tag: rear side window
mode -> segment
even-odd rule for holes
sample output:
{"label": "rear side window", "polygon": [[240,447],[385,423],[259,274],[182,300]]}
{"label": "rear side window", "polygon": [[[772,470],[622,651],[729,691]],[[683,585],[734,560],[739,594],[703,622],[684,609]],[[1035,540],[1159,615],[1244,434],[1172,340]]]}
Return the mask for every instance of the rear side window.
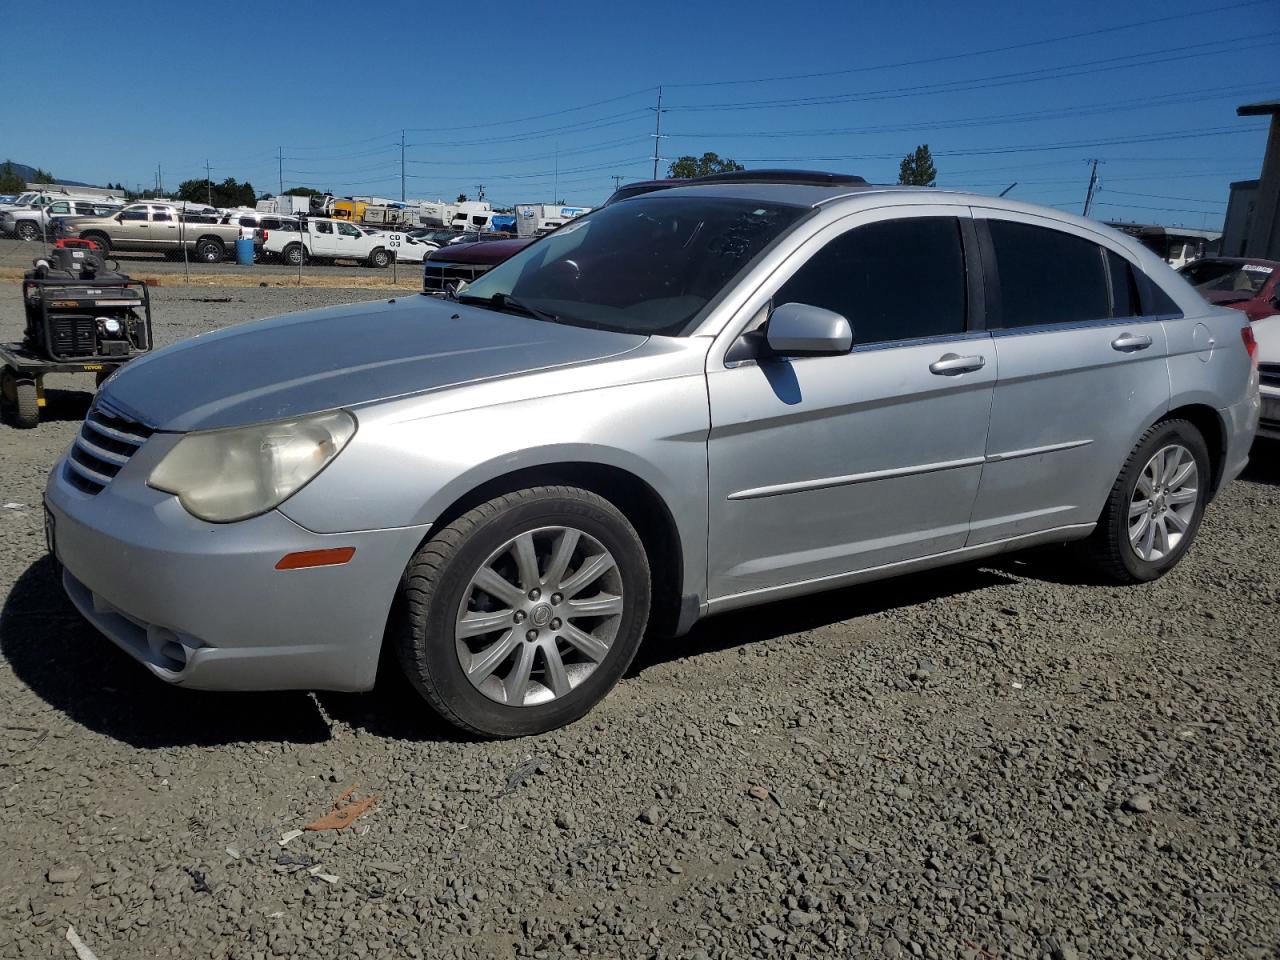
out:
{"label": "rear side window", "polygon": [[1095,321],[1110,317],[1110,297],[1100,247],[1090,241],[1054,229],[1002,220],[988,220],[993,245],[1000,290],[1002,325],[1007,328]]}
{"label": "rear side window", "polygon": [[855,345],[962,333],[965,329],[966,305],[965,266],[958,220],[949,217],[890,220],[859,227],[835,238],[814,255],[772,298],[775,306],[792,301],[821,307],[843,315],[853,326]]}
{"label": "rear side window", "polygon": [[1117,318],[1139,316],[1143,313],[1136,279],[1133,267],[1126,259],[1113,251],[1106,249],[1106,253],[1112,300],[1112,316]]}
{"label": "rear side window", "polygon": [[328,222],[323,221],[314,223],[314,228],[316,232],[326,234],[332,234],[333,232],[332,225]]}
{"label": "rear side window", "polygon": [[121,219],[127,221],[146,221],[148,217],[147,209],[137,208],[122,210]]}

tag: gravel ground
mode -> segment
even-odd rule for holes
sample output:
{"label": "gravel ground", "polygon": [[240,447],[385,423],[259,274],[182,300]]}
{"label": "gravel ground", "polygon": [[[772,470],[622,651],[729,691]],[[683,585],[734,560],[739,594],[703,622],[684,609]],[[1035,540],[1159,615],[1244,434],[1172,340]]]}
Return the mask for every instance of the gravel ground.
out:
{"label": "gravel ground", "polygon": [[[215,695],[169,689],[83,624],[49,577],[38,507],[44,476],[90,399],[71,378],[51,395],[51,421],[29,433],[0,428],[0,731],[0,859],[0,957],[72,957],[69,924],[100,957],[597,957],[1268,958],[1280,948],[1280,695],[1276,633],[1280,551],[1280,447],[1259,444],[1251,469],[1213,504],[1189,558],[1155,585],[1121,590],[1079,582],[1060,550],[921,575],[711,619],[679,642],[650,642],[622,685],[585,721],[543,737],[505,743],[469,742],[431,719],[392,674],[370,695]],[[191,292],[156,290],[157,327],[163,341],[284,309],[370,297],[368,291],[231,289]],[[351,828],[279,839],[327,812],[350,786],[377,801]],[[0,290],[0,336],[16,332],[17,289]]]}

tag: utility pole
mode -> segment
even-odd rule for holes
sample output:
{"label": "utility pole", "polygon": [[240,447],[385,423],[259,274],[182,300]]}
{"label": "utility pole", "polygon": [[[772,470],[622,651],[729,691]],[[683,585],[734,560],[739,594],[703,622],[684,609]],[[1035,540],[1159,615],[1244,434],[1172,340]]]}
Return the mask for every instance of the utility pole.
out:
{"label": "utility pole", "polygon": [[622,180],[624,179],[623,176],[617,175],[612,175],[611,179],[614,181],[615,187],[615,191],[619,189]]}
{"label": "utility pole", "polygon": [[158,196],[163,194],[161,165],[158,162],[156,176],[157,192]]}
{"label": "utility pole", "polygon": [[283,195],[283,188],[282,147],[278,146],[278,160],[279,182],[279,190],[278,195]]}
{"label": "utility pole", "polygon": [[1082,216],[1088,217],[1093,200],[1095,195],[1097,182],[1097,169],[1100,161],[1094,158],[1089,161],[1092,165],[1091,169],[1091,173],[1083,206]]}
{"label": "utility pole", "polygon": [[477,201],[483,201],[485,197],[483,184],[477,184]]}
{"label": "utility pole", "polygon": [[209,206],[212,207],[212,193],[211,170],[209,162],[206,158],[206,173],[207,195],[207,201]]}
{"label": "utility pole", "polygon": [[405,130],[402,128],[401,145],[401,202],[404,202],[406,198],[406,189],[405,182],[406,178],[405,171]]}
{"label": "utility pole", "polygon": [[658,179],[658,166],[660,159],[660,140],[663,138],[661,132],[661,116],[663,112],[662,103],[662,87],[658,86],[657,103],[656,108],[649,108],[655,110],[655,131],[654,135],[653,176],[654,180]]}
{"label": "utility pole", "polygon": [[554,169],[553,192],[552,203],[559,203],[558,188],[558,139],[555,144],[555,158]]}

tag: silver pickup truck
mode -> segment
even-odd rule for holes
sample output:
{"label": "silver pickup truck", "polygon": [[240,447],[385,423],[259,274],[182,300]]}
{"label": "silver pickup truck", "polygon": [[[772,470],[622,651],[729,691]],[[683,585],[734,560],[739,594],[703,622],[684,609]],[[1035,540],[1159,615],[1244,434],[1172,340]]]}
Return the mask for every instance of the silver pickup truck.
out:
{"label": "silver pickup truck", "polygon": [[103,251],[136,252],[152,251],[180,255],[185,244],[192,259],[211,263],[220,262],[234,251],[235,242],[241,235],[241,228],[234,224],[200,222],[204,217],[183,212],[171,205],[154,203],[134,203],[111,215],[99,217],[70,217],[63,221],[63,233],[96,242]]}

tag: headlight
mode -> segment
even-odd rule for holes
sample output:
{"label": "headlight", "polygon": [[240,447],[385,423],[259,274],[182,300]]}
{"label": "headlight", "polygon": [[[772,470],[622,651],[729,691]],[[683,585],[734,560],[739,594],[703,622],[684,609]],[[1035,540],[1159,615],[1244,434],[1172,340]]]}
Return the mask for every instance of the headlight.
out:
{"label": "headlight", "polygon": [[185,509],[196,517],[213,522],[232,522],[261,514],[283,502],[316,476],[344,447],[356,430],[355,418],[344,410],[304,418],[245,427],[188,434],[159,462],[148,479],[149,486],[177,495]]}

